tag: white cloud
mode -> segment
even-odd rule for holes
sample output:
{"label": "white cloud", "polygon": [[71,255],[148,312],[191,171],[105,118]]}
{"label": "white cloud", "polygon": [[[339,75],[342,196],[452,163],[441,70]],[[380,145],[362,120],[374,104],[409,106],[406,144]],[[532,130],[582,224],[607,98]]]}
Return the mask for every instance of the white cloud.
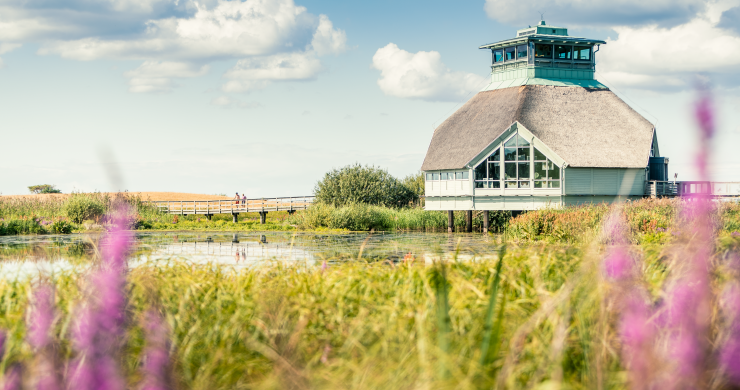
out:
{"label": "white cloud", "polygon": [[[189,65],[183,77],[183,68],[171,64],[203,64],[220,60],[240,60],[225,76],[231,80],[230,90],[245,90],[265,85],[273,80],[297,80],[314,78],[321,68],[319,56],[341,53],[346,49],[346,33],[337,29],[326,15],[313,15],[292,0],[204,0],[113,0],[92,4],[87,0],[69,0],[60,5],[37,0],[6,0],[0,7],[0,41],[16,44],[28,42],[40,43],[39,55],[57,55],[69,59],[86,61],[102,59],[145,61],[141,68],[126,74],[130,79],[131,91],[170,91],[173,85],[172,79],[203,74]],[[157,64],[156,77],[143,75],[151,73],[153,64]]]}
{"label": "white cloud", "polygon": [[405,98],[419,99],[431,101],[456,101],[481,88],[486,78],[475,74],[458,71],[451,71],[442,63],[440,53],[435,51],[411,53],[401,49],[396,44],[390,43],[384,47],[378,49],[373,57],[372,66],[380,71],[381,75],[377,82],[382,91],[387,95]]}
{"label": "white cloud", "polygon": [[740,37],[725,29],[717,27],[722,9],[717,9],[715,3],[704,15],[699,15],[687,23],[669,28],[662,28],[655,25],[640,27],[614,27],[619,37],[615,40],[608,40],[608,45],[602,46],[597,56],[597,78],[601,75],[606,81],[622,86],[651,89],[658,88],[676,89],[690,87],[696,74],[728,76],[735,75],[740,64],[740,51],[732,48],[740,48]]}
{"label": "white cloud", "polygon": [[529,24],[536,24],[540,17],[539,12],[545,13],[544,17],[550,24],[560,26],[590,26],[594,27],[631,26],[650,24],[658,24],[662,26],[671,26],[686,22],[705,9],[707,3],[703,0],[541,0],[528,1],[514,0],[487,0],[484,7],[488,16],[492,19],[522,28]]}
{"label": "white cloud", "polygon": [[[21,46],[20,44],[12,43],[0,43],[0,55],[7,53]],[[0,69],[4,68],[4,63],[1,57],[0,59]]]}
{"label": "white cloud", "polygon": [[313,35],[312,46],[318,55],[337,54],[346,50],[346,35],[344,31],[334,29],[332,23],[326,15],[320,15],[320,19],[318,27]]}
{"label": "white cloud", "polygon": [[207,64],[200,67],[191,64],[178,62],[168,62],[146,61],[139,68],[124,73],[125,77],[129,78],[129,91],[137,93],[148,92],[171,92],[175,84],[172,78],[189,78],[201,76],[207,73],[209,68]]}
{"label": "white cloud", "polygon": [[321,63],[313,52],[283,53],[265,57],[257,57],[239,60],[236,65],[225,73],[224,77],[230,80],[223,85],[222,89],[226,92],[245,92],[251,90],[263,88],[272,81],[307,80],[315,78],[322,69]]}
{"label": "white cloud", "polygon": [[214,98],[211,102],[212,105],[219,106],[225,108],[239,108],[246,109],[257,108],[263,106],[257,102],[243,102],[238,99],[226,96],[219,96],[221,97]]}

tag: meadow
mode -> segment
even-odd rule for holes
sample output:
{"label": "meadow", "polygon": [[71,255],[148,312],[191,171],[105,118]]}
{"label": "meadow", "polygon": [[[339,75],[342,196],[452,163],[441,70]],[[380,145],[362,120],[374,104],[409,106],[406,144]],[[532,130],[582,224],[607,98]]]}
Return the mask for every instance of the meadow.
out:
{"label": "meadow", "polygon": [[[740,204],[715,204],[705,211],[712,238],[706,241],[692,204],[675,200],[645,200],[616,206],[594,205],[526,213],[514,219],[485,252],[470,260],[423,264],[412,255],[400,262],[352,258],[323,264],[288,266],[279,259],[258,268],[237,268],[216,264],[193,264],[186,257],[142,265],[116,274],[111,261],[124,259],[102,249],[79,260],[84,267],[51,275],[0,281],[0,328],[5,336],[1,367],[5,384],[21,380],[27,388],[38,388],[39,378],[48,378],[62,389],[64,383],[80,385],[78,373],[87,358],[110,363],[120,388],[257,389],[406,389],[553,388],[596,389],[640,388],[638,378],[657,384],[675,374],[676,330],[700,317],[706,323],[693,329],[701,343],[697,353],[703,363],[692,361],[702,388],[735,388],[734,366],[722,363],[724,355],[740,352],[733,342],[740,339],[740,300],[731,300],[740,287]],[[695,293],[709,298],[682,310],[679,326],[663,317],[674,312],[679,286],[699,271],[685,269],[687,262],[702,253],[698,248],[707,248],[705,289]],[[650,314],[636,319],[626,292],[635,290]],[[651,357],[650,375],[641,372],[634,357],[637,350]],[[89,314],[97,310],[119,319],[116,327]],[[629,344],[633,334],[652,335],[648,342]],[[106,290],[111,281],[121,276],[120,289]],[[640,331],[626,329],[625,324],[638,322]],[[86,340],[79,332],[97,328]],[[695,315],[704,303],[706,316]],[[614,261],[628,261],[628,271]]]}

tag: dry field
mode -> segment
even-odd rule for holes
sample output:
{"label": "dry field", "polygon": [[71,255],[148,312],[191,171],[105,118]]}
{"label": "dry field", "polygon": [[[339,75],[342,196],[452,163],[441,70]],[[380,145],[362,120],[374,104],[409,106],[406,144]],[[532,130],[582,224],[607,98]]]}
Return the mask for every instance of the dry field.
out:
{"label": "dry field", "polygon": [[[206,200],[217,200],[232,199],[232,197],[215,195],[169,192],[130,192],[127,194],[138,196],[143,200],[154,201],[183,201]],[[28,195],[6,195],[0,196],[0,198],[35,198],[39,199],[62,198],[67,196],[70,194],[30,194]]]}

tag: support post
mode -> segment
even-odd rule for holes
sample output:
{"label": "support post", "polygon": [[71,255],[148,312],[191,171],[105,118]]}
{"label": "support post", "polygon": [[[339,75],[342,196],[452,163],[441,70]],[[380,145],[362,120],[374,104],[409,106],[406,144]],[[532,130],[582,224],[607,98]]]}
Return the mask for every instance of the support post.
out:
{"label": "support post", "polygon": [[287,211],[287,212],[289,215],[293,215],[294,214],[296,210],[291,210],[293,209]]}
{"label": "support post", "polygon": [[466,213],[466,232],[470,233],[471,231],[472,233],[472,210],[467,210]]}
{"label": "support post", "polygon": [[233,223],[237,223],[238,221],[238,219],[239,213],[232,213],[232,216],[233,220],[232,218]]}
{"label": "support post", "polygon": [[483,233],[488,233],[489,229],[489,210],[484,210],[483,213]]}
{"label": "support post", "polygon": [[206,217],[208,221],[211,221],[212,218],[212,214],[206,214]]}
{"label": "support post", "polygon": [[260,218],[260,222],[261,224],[265,224],[266,222],[266,216],[268,212],[266,211],[261,211],[260,213],[259,211]]}
{"label": "support post", "polygon": [[450,233],[454,232],[454,214],[453,210],[449,210],[448,213],[448,233]]}

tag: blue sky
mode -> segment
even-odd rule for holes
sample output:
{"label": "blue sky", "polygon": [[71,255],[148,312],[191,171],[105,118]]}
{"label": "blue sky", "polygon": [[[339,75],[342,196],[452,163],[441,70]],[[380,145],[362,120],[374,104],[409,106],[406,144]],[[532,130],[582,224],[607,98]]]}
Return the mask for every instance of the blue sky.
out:
{"label": "blue sky", "polygon": [[[27,194],[27,185],[53,183],[65,192],[101,190],[160,191],[211,193],[246,192],[249,197],[307,195],[326,171],[356,162],[381,166],[400,178],[418,171],[435,127],[484,85],[489,71],[490,52],[478,50],[477,45],[513,37],[515,30],[537,22],[541,10],[550,24],[568,27],[571,34],[608,40],[597,55],[597,77],[658,126],[662,154],[670,157],[670,171],[685,180],[692,178],[694,128],[690,110],[696,77],[707,78],[715,85],[720,130],[715,144],[714,179],[740,181],[740,73],[740,1],[589,1],[537,1],[497,0],[461,2],[443,1],[347,2],[271,0],[226,1],[152,0],[69,1],[7,0],[0,4],[0,93],[2,149],[0,153],[0,194]],[[109,179],[112,168],[120,173],[123,182],[114,189]]]}

